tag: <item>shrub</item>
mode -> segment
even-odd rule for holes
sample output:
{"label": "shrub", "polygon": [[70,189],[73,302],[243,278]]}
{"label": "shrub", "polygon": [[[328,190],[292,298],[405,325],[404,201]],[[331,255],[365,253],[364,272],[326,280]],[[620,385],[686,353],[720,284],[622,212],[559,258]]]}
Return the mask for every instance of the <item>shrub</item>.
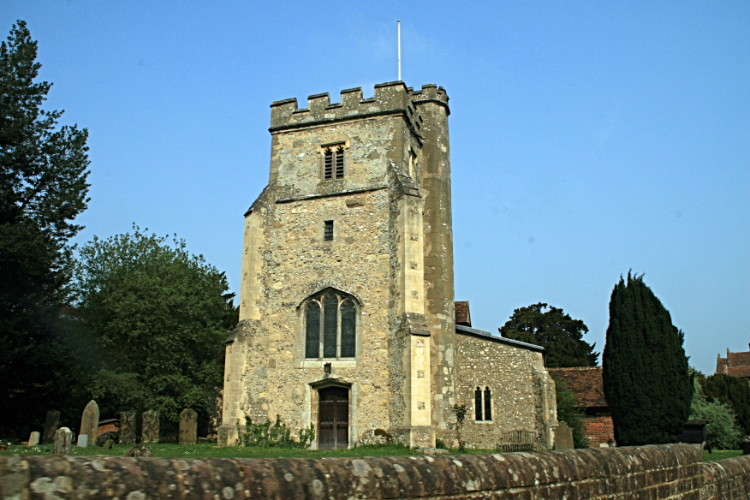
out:
{"label": "shrub", "polygon": [[241,446],[267,448],[271,447],[304,449],[309,447],[315,439],[315,434],[314,425],[311,423],[309,428],[302,428],[299,433],[299,441],[294,440],[291,436],[291,430],[281,420],[278,414],[273,425],[269,419],[264,423],[257,424],[253,422],[251,418],[247,417],[245,425],[245,433],[241,432],[237,423],[240,443]]}
{"label": "shrub", "polygon": [[577,402],[574,393],[566,388],[563,381],[553,376],[555,383],[557,406],[557,417],[558,421],[565,421],[572,430],[575,448],[588,448],[588,441],[583,432],[584,428],[584,415],[576,405]]}
{"label": "shrub", "polygon": [[716,401],[708,401],[703,397],[697,395],[693,400],[691,407],[690,419],[703,419],[707,420],[707,442],[710,448],[719,450],[736,449],[742,436],[742,431],[738,424],[733,410],[729,405]]}

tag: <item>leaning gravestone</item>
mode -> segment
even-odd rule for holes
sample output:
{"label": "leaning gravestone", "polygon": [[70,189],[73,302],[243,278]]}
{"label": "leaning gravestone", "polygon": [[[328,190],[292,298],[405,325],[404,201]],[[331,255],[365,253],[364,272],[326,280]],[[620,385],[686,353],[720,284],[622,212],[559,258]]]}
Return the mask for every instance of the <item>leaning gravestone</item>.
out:
{"label": "leaning gravestone", "polygon": [[60,412],[55,410],[49,410],[47,414],[44,426],[44,431],[42,439],[42,443],[49,443],[54,441],[56,431],[59,427]]}
{"label": "leaning gravestone", "polygon": [[[89,442],[94,443],[98,434],[99,410],[97,403],[92,399],[86,406],[82,415],[80,430],[79,435],[87,434],[88,438],[87,443]],[[79,447],[81,442],[79,437]],[[85,443],[83,447],[88,446]]]}
{"label": "leaning gravestone", "polygon": [[146,444],[151,443],[159,443],[159,434],[160,430],[159,413],[153,410],[149,410],[142,414],[142,443]]}
{"label": "leaning gravestone", "polygon": [[40,433],[37,431],[33,431],[35,432],[31,432],[28,443],[28,446],[36,446],[39,444],[40,438]]}
{"label": "leaning gravestone", "polygon": [[187,408],[180,413],[179,430],[179,444],[197,444],[197,413],[191,408]]}
{"label": "leaning gravestone", "polygon": [[68,427],[63,427],[57,430],[55,435],[54,454],[63,455],[69,455],[71,451],[72,443],[72,432]]}
{"label": "leaning gravestone", "polygon": [[131,411],[127,411],[121,412],[120,417],[119,439],[119,443],[124,444],[135,444],[137,436],[136,431],[136,419],[137,413],[133,410]]}
{"label": "leaning gravestone", "polygon": [[554,450],[565,450],[574,448],[574,444],[573,435],[572,431],[566,422],[561,421],[555,431],[555,437]]}

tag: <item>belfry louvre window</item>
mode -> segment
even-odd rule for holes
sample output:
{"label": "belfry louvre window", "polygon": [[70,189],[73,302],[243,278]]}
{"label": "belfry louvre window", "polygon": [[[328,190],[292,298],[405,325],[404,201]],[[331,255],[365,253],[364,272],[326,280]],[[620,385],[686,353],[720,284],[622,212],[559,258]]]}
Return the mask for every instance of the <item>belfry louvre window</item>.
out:
{"label": "belfry louvre window", "polygon": [[341,179],[344,177],[344,150],[343,146],[339,146],[335,147],[331,147],[326,149],[324,153],[324,180]]}
{"label": "belfry louvre window", "polygon": [[474,397],[475,395],[475,421],[492,421],[492,406],[491,391],[489,387],[485,387],[483,392],[480,387],[476,387]]}
{"label": "belfry louvre window", "polygon": [[331,359],[354,358],[356,354],[356,334],[357,308],[352,298],[343,293],[328,291],[308,301],[305,307],[305,359]]}
{"label": "belfry louvre window", "polygon": [[333,229],[333,221],[324,221],[324,240],[327,241],[332,241],[334,236]]}

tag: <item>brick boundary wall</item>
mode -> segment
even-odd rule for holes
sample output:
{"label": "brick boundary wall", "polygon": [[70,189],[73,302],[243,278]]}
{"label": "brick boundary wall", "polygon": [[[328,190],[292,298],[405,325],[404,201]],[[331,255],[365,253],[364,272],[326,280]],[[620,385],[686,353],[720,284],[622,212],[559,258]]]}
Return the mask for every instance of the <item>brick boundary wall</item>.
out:
{"label": "brick boundary wall", "polygon": [[54,456],[50,457],[0,456],[0,498],[21,500],[94,499],[143,500],[152,499],[316,499],[525,499],[620,499],[641,498],[710,500],[747,498],[750,491],[750,456],[702,464],[700,448],[689,445],[664,445],[628,448],[592,449],[552,452],[449,456],[337,458],[221,459],[86,457]]}

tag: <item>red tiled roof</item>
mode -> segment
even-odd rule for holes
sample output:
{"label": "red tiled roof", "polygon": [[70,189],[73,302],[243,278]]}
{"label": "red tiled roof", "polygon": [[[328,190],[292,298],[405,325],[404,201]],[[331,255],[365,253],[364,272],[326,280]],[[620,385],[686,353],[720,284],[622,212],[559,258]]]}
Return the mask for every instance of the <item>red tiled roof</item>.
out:
{"label": "red tiled roof", "polygon": [[718,357],[716,373],[720,373],[742,378],[750,378],[750,352],[740,352],[734,353],[727,351],[727,358]]}
{"label": "red tiled roof", "polygon": [[458,324],[471,327],[471,322],[469,308],[469,301],[455,301],[455,323]]}
{"label": "red tiled roof", "polygon": [[604,394],[603,387],[602,367],[588,367],[584,368],[578,367],[576,368],[548,368],[549,374],[565,383],[566,388],[575,394],[578,407],[591,407],[606,408],[608,405]]}

